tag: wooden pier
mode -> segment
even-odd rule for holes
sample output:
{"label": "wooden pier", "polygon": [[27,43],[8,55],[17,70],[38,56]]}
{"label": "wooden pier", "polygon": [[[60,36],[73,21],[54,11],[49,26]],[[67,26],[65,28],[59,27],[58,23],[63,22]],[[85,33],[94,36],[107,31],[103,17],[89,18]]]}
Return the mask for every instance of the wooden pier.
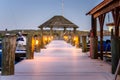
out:
{"label": "wooden pier", "polygon": [[15,65],[15,71],[14,75],[6,76],[1,76],[0,74],[0,80],[96,80],[110,80],[114,79],[114,77],[111,73],[111,66],[105,62],[97,59],[95,60],[92,59],[88,57],[89,55],[89,53],[82,53],[82,50],[78,48],[77,49],[68,43],[64,42],[66,41],[57,40],[53,40],[50,44],[46,45],[46,49],[41,49],[41,52],[37,53],[34,53],[34,59],[26,60],[24,60]]}

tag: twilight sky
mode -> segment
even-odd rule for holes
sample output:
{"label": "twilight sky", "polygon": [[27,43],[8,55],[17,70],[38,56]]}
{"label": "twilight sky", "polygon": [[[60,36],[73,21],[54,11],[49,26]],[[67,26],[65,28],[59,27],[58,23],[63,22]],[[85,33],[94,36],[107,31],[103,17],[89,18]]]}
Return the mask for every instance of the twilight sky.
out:
{"label": "twilight sky", "polygon": [[[5,30],[7,28],[8,30],[23,29],[38,29],[39,24],[40,25],[52,17],[56,15],[61,15],[62,13],[62,0],[0,0],[0,30]],[[86,16],[85,14],[103,0],[64,0],[64,17],[70,20],[74,23],[79,26],[79,30],[89,30],[91,25],[90,23],[91,21],[90,16]]]}

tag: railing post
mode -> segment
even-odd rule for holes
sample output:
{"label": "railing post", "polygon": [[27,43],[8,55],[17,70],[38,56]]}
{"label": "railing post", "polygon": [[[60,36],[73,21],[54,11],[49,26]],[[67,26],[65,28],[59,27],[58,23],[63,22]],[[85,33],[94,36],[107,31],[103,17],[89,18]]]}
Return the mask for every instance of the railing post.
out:
{"label": "railing post", "polygon": [[35,43],[33,35],[29,34],[28,33],[27,40],[27,49],[26,58],[29,59],[33,59],[34,57],[34,48],[35,44],[34,46]]}
{"label": "railing post", "polygon": [[2,75],[14,75],[14,68],[15,56],[16,42],[16,36],[14,35],[7,35],[3,38],[2,43]]}

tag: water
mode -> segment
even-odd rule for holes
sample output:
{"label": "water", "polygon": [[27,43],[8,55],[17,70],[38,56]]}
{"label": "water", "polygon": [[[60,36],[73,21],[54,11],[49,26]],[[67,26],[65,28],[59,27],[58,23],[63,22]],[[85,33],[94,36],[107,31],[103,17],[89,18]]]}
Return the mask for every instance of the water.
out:
{"label": "water", "polygon": [[[111,36],[103,36],[103,41],[110,40],[111,40]],[[100,36],[98,36],[98,41],[100,41]]]}

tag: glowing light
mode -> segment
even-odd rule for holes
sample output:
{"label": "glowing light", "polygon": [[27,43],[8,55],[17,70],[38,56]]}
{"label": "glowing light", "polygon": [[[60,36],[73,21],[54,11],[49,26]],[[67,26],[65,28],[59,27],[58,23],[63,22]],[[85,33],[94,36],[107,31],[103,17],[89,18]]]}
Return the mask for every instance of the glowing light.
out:
{"label": "glowing light", "polygon": [[36,39],[35,44],[38,45],[39,41],[37,40]]}
{"label": "glowing light", "polygon": [[110,33],[113,28],[113,26],[109,26],[108,29]]}
{"label": "glowing light", "polygon": [[47,37],[45,37],[45,41],[47,41]]}
{"label": "glowing light", "polygon": [[77,39],[76,35],[73,40],[76,41]]}

